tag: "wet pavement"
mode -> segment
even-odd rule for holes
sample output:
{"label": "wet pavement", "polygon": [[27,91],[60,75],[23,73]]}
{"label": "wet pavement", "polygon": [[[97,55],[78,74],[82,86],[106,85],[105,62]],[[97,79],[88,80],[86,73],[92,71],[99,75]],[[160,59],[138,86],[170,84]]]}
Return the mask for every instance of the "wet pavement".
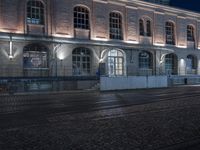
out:
{"label": "wet pavement", "polygon": [[78,92],[64,92],[58,94],[54,93],[22,95],[24,94],[9,96],[0,96],[0,150],[177,150],[200,150],[200,86],[188,87],[178,87],[163,89],[137,90],[109,92],[100,93],[96,91]]}

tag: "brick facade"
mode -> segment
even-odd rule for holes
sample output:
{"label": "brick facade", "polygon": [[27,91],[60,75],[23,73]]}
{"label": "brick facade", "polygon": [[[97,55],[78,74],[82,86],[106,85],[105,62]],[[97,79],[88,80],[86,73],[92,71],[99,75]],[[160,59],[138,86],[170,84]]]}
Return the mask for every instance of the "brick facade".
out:
{"label": "brick facade", "polygon": [[[42,44],[48,48],[48,69],[47,73],[42,73],[41,68],[36,68],[36,76],[53,76],[56,74],[60,76],[69,76],[73,75],[73,65],[72,54],[74,49],[78,47],[84,47],[90,49],[91,53],[90,68],[90,73],[87,75],[95,75],[98,70],[99,63],[104,65],[104,74],[109,75],[108,56],[109,50],[119,50],[124,52],[123,65],[123,75],[140,75],[139,60],[139,53],[145,51],[152,53],[152,74],[167,74],[165,70],[165,56],[172,53],[177,56],[177,71],[178,75],[187,75],[187,58],[189,54],[196,58],[196,75],[200,74],[200,66],[199,62],[200,58],[200,14],[192,12],[174,8],[167,6],[158,5],[146,2],[137,1],[107,0],[40,0],[44,5],[44,25],[27,24],[27,0],[2,0],[0,3],[0,45],[0,76],[24,76],[24,66],[23,55],[25,46],[34,43],[38,43]],[[122,26],[123,40],[118,40],[110,39],[109,32],[109,13],[116,12],[122,16]],[[74,15],[73,11],[75,6],[80,6],[88,9],[89,13],[89,30],[77,29],[74,28]],[[166,36],[165,25],[167,21],[173,22],[175,30],[175,45],[170,45],[166,44]],[[140,36],[139,19],[150,20],[151,24],[151,36]],[[191,24],[194,28],[195,42],[187,42],[187,26]],[[12,40],[12,49],[10,49],[10,43]]]}

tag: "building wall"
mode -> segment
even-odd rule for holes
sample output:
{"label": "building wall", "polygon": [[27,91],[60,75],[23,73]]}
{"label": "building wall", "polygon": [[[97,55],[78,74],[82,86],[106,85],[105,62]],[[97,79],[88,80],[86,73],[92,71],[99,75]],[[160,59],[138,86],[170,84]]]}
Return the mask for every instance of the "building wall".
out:
{"label": "building wall", "polygon": [[[187,57],[190,53],[198,58],[198,69],[199,67],[200,54],[199,50],[200,46],[200,14],[173,8],[166,6],[160,6],[148,3],[137,1],[129,2],[131,1],[111,0],[110,1],[104,0],[73,0],[69,1],[63,0],[41,0],[45,7],[45,26],[35,25],[28,25],[26,21],[27,9],[26,5],[27,1],[25,0],[4,0],[0,2],[0,55],[0,63],[2,64],[0,67],[0,76],[23,76],[23,52],[24,46],[33,43],[40,43],[46,46],[49,50],[49,54],[48,58],[49,64],[49,70],[48,75],[52,76],[56,75],[61,76],[72,76],[72,50],[78,47],[85,47],[90,49],[92,53],[91,68],[91,75],[96,75],[101,60],[101,56],[104,51],[115,49],[119,49],[124,51],[126,55],[125,63],[126,65],[124,68],[126,75],[138,75],[139,66],[138,57],[139,53],[144,50],[152,53],[153,57],[153,74],[159,74],[160,72],[164,72],[164,57],[166,54],[173,53],[178,56],[178,71],[179,75],[186,75],[185,62]],[[75,6],[82,6],[88,8],[90,16],[90,30],[85,30],[75,29],[73,26],[73,10]],[[123,31],[123,40],[111,40],[109,37],[109,12],[118,12],[122,15]],[[139,18],[148,18],[152,23],[152,37],[139,36]],[[175,26],[175,45],[166,45],[165,26],[166,21],[172,21]],[[191,45],[194,43],[187,42],[187,25],[193,25],[195,29],[195,46]],[[9,59],[11,37],[13,46],[12,52],[13,58]],[[104,59],[102,63],[107,62]],[[199,69],[198,70],[198,74],[200,74]]]}

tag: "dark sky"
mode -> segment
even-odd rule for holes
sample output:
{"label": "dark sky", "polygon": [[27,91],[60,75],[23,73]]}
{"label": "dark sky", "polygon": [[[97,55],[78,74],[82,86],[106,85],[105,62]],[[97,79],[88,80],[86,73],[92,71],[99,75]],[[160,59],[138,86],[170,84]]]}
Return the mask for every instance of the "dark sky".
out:
{"label": "dark sky", "polygon": [[194,11],[199,11],[200,13],[200,0],[171,0],[171,5],[173,6],[182,8],[187,9]]}

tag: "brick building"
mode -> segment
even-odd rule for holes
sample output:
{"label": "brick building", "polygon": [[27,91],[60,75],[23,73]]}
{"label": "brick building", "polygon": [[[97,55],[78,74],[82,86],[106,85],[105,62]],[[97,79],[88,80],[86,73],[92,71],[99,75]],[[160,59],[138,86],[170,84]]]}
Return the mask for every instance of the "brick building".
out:
{"label": "brick building", "polygon": [[99,71],[99,67],[102,75],[111,76],[136,76],[157,75],[198,76],[200,72],[200,14],[170,7],[136,0],[65,0],[2,0],[0,3],[0,56],[0,77],[6,77],[49,76],[95,76]]}

